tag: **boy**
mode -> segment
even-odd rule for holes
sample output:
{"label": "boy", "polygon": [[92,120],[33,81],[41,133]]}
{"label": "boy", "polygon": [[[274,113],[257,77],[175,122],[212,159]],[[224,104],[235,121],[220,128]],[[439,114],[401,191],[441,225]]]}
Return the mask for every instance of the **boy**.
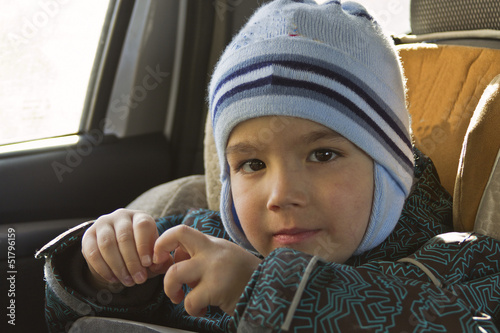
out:
{"label": "boy", "polygon": [[[468,234],[447,234],[430,239],[450,230],[451,205],[449,195],[442,190],[429,160],[412,147],[400,64],[389,39],[385,37],[372,17],[358,4],[333,1],[320,6],[312,1],[275,0],[258,10],[224,52],[214,72],[209,90],[210,112],[221,169],[221,213],[202,210],[156,221],[142,212],[119,210],[71,233],[42,252],[47,256],[47,318],[54,331],[79,317],[90,314],[139,320],[205,331],[384,331],[465,331],[496,330],[494,323],[500,318],[498,242],[486,237]],[[85,264],[76,245],[80,241]],[[473,258],[480,252],[481,262]]]}

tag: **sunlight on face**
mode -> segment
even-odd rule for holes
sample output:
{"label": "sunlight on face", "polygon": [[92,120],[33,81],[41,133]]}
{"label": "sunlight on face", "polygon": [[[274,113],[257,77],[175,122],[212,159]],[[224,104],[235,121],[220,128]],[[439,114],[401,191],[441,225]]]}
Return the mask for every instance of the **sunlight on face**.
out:
{"label": "sunlight on face", "polygon": [[352,255],[360,243],[366,230],[371,212],[374,184],[372,159],[365,153],[339,134],[320,124],[299,118],[278,116],[255,118],[239,124],[230,135],[226,151],[227,159],[230,167],[231,187],[236,211],[246,236],[255,249],[265,256],[275,249],[281,247],[288,247],[321,257],[329,261],[343,263]]}

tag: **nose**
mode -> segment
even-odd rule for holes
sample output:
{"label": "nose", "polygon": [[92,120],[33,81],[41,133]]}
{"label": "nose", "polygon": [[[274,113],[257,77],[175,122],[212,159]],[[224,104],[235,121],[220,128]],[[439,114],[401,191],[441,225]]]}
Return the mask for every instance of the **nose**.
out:
{"label": "nose", "polygon": [[306,205],[308,201],[308,188],[306,176],[298,170],[291,170],[288,168],[284,167],[270,174],[268,182],[268,190],[267,209],[275,212],[286,209],[302,207]]}

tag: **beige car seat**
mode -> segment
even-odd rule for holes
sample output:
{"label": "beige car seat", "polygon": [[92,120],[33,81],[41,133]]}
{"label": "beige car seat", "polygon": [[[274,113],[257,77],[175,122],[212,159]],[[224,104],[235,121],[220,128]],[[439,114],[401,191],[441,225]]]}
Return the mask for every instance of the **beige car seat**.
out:
{"label": "beige car seat", "polygon": [[419,148],[432,159],[438,171],[442,184],[453,195],[454,215],[454,226],[456,231],[469,231],[473,230],[500,238],[500,165],[498,164],[500,143],[500,63],[500,50],[461,46],[429,44],[412,44],[399,47],[407,80],[409,110],[412,117],[412,128],[415,144]]}

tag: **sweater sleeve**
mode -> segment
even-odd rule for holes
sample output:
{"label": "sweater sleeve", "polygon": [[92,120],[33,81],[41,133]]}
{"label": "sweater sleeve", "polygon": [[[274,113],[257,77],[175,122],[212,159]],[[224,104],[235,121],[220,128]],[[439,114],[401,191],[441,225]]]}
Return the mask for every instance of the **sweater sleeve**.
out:
{"label": "sweater sleeve", "polygon": [[[98,316],[120,318],[158,324],[168,325],[170,320],[168,314],[173,312],[174,306],[164,294],[161,276],[149,280],[144,284],[114,292],[107,289],[97,290],[88,283],[85,277],[89,270],[81,252],[81,240],[86,230],[91,226],[93,222],[87,222],[67,231],[46,245],[36,254],[36,258],[45,258],[44,272],[46,283],[45,298],[46,302],[45,313],[47,324],[50,332],[67,332],[73,322],[82,316]],[[160,231],[182,222],[183,216],[179,215],[157,220],[157,226]]]}
{"label": "sweater sleeve", "polygon": [[[84,277],[88,272],[88,267],[81,253],[81,238],[92,222],[87,222],[76,227],[61,235],[46,245],[36,254],[36,258],[45,258],[46,300],[45,315],[49,332],[67,332],[74,321],[84,316],[93,316],[119,318],[196,331],[213,332],[223,332],[231,317],[225,314],[218,307],[209,307],[205,317],[191,317],[185,312],[183,303],[176,305],[172,304],[163,291],[163,275],[149,280],[144,284],[124,289],[115,293],[107,289],[97,290],[90,285]],[[190,210],[185,214],[165,217],[156,220],[159,234],[177,225],[184,224],[194,228],[206,234],[226,239],[230,239],[222,225],[219,212],[202,209]]]}
{"label": "sweater sleeve", "polygon": [[[390,275],[377,265],[364,265],[357,267],[325,262],[316,257],[289,249],[277,249],[264,260],[253,276],[238,304],[231,328],[235,332],[255,331],[260,332],[403,332],[437,331],[446,332],[497,332],[492,317],[473,306],[465,298],[448,288],[439,287],[432,283],[425,274],[415,273],[423,278],[419,279],[407,277],[420,268],[404,263],[395,263],[393,270],[399,274]],[[481,295],[481,290],[488,289],[497,294],[496,301],[498,302],[498,284],[490,283],[477,286],[476,295]]]}

